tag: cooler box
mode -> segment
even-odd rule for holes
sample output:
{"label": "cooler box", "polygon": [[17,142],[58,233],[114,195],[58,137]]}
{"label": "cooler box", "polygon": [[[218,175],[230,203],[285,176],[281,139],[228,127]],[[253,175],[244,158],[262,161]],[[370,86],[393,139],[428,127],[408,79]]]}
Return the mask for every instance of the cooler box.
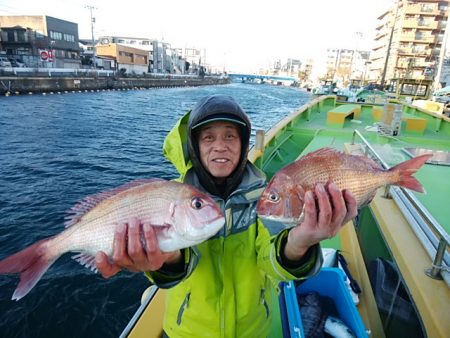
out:
{"label": "cooler box", "polygon": [[281,309],[283,327],[283,331],[285,338],[289,337],[294,338],[306,338],[304,334],[299,305],[298,304],[297,295],[312,292],[316,292],[322,297],[328,297],[325,299],[331,299],[333,304],[323,302],[324,310],[330,315],[338,318],[348,326],[358,338],[364,338],[368,337],[365,326],[357,309],[351,297],[350,292],[345,282],[347,277],[341,269],[337,268],[322,268],[319,274],[307,280],[296,288],[293,282],[284,282],[281,284],[282,288],[280,304],[286,308]]}

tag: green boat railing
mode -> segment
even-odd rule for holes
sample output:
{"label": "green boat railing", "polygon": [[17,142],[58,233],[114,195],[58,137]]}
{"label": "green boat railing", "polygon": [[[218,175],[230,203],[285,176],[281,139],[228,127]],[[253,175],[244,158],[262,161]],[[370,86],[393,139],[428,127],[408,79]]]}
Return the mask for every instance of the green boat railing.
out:
{"label": "green boat railing", "polygon": [[[450,285],[449,256],[446,252],[450,242],[450,236],[434,217],[428,211],[416,197],[412,193],[405,189],[400,187],[391,187],[387,186],[384,197],[392,197],[399,206],[404,215],[408,220],[414,231],[429,254],[433,261],[431,267],[425,271],[426,275],[434,279],[445,279],[447,285]],[[390,167],[379,155],[370,144],[358,130],[354,130],[352,138],[352,144],[354,144],[357,136],[365,146],[364,150],[366,155],[370,154],[381,164],[384,169],[389,169]]]}

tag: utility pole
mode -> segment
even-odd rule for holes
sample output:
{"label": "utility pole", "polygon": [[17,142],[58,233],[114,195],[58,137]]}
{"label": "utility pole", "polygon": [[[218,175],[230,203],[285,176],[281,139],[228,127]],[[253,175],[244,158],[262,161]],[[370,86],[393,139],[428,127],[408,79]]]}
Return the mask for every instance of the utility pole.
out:
{"label": "utility pole", "polygon": [[384,89],[387,70],[390,53],[393,37],[395,28],[395,24],[397,19],[398,12],[401,0],[397,0],[397,3],[395,13],[393,19],[390,35],[387,47],[386,57],[381,80],[381,85],[382,89]]}
{"label": "utility pole", "polygon": [[446,52],[446,48],[448,37],[449,31],[448,33],[449,28],[448,21],[449,17],[449,13],[447,10],[447,17],[446,24],[443,41],[440,48],[439,59],[437,63],[437,68],[435,65],[435,74],[433,74],[435,77],[432,90],[433,92],[439,89],[440,89],[440,80],[441,74]]}
{"label": "utility pole", "polygon": [[[356,36],[355,47],[354,51],[352,53],[350,65],[349,78],[349,84],[352,85],[352,80],[354,72],[355,74],[354,68],[356,68],[357,72],[359,70],[358,63],[357,61],[357,66],[358,67],[354,67],[354,63],[356,54],[357,52],[359,55],[360,60],[361,58],[361,54],[359,51],[359,42],[361,38],[362,40],[363,34],[362,32],[355,32]],[[359,78],[361,81],[361,74]],[[355,76],[354,78],[356,81],[356,75]]]}
{"label": "utility pole", "polygon": [[87,5],[83,7],[87,9],[90,11],[91,30],[91,34],[93,53],[93,67],[96,68],[96,52],[94,34],[94,29],[95,17],[93,17],[92,11],[96,9],[98,9],[91,5]]}

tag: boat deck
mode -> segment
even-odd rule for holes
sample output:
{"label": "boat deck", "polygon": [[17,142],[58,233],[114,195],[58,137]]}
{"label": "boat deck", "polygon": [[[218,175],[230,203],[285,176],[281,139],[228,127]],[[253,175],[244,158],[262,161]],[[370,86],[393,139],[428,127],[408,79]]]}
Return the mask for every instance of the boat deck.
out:
{"label": "boat deck", "polygon": [[[360,210],[358,218],[345,226],[337,237],[321,242],[322,247],[340,249],[349,264],[349,269],[362,288],[358,310],[371,337],[445,337],[450,331],[450,314],[447,307],[450,303],[449,272],[450,259],[449,254],[450,210],[447,206],[450,188],[450,165],[425,164],[415,176],[425,187],[427,194],[423,194],[390,188],[393,198],[386,198],[384,188],[380,188],[373,202]],[[374,152],[386,166],[391,167],[411,158],[412,147],[436,152],[447,157],[450,152],[450,119],[407,104],[402,105],[403,112],[409,120],[399,121],[397,135],[387,135],[379,132],[378,125],[386,115],[383,105],[359,104],[360,110],[337,109],[337,113],[345,114],[344,120],[339,116],[328,120],[328,111],[346,103],[336,102],[336,96],[324,96],[312,101],[287,117],[265,133],[257,133],[256,146],[251,149],[248,158],[264,171],[269,179],[283,167],[303,155],[323,147],[332,147],[343,151]],[[393,294],[384,295],[391,303],[386,312],[380,304],[380,296],[375,294],[369,271],[371,264],[379,258],[393,262],[399,274],[397,288]],[[141,337],[139,333],[134,336],[133,332],[155,332],[152,336],[157,337],[161,334],[161,321],[135,320],[123,336]],[[439,244],[443,244],[443,257],[446,268],[440,272],[445,280],[433,279],[424,272],[432,266]],[[270,337],[281,337],[283,333],[279,304],[273,304],[274,323]],[[142,307],[143,319],[154,311],[162,313],[162,300],[151,305]],[[398,301],[403,301],[412,311],[405,320],[397,316]],[[406,299],[402,299],[397,291],[400,284],[406,289]],[[419,203],[399,200],[409,194]],[[258,134],[265,137],[258,140]]]}
{"label": "boat deck", "polygon": [[[370,206],[363,209],[354,227],[347,225],[338,237],[322,242],[322,246],[342,250],[348,261],[351,272],[360,282],[364,291],[358,307],[366,325],[375,337],[394,337],[401,332],[411,332],[411,337],[415,337],[414,330],[420,333],[423,327],[424,334],[416,337],[430,336],[443,336],[450,331],[450,315],[447,308],[450,301],[448,265],[450,261],[449,254],[450,208],[447,207],[450,188],[450,165],[426,163],[415,176],[425,188],[427,195],[407,190],[421,205],[417,210],[390,199],[384,198],[384,188],[380,188],[377,196]],[[360,111],[348,106],[348,110],[334,108],[348,103],[338,103],[334,96],[320,98],[287,117],[265,134],[265,140],[258,143],[264,145],[264,152],[252,149],[249,157],[265,171],[269,179],[285,165],[310,152],[323,147],[331,147],[347,152],[353,143],[360,145],[359,152],[364,154],[367,148],[372,148],[388,168],[412,158],[411,149],[418,148],[419,153],[436,152],[433,162],[450,155],[450,118],[407,104],[401,105],[405,118],[399,122],[396,136],[380,132],[383,126],[384,105],[360,104]],[[389,323],[389,317],[378,311],[368,274],[369,265],[375,258],[383,258],[394,262],[407,291],[411,296],[411,303],[418,313],[418,318],[414,325],[402,323]],[[438,250],[439,241],[444,244],[444,264],[448,267],[441,272],[446,281],[435,280],[425,274],[425,270],[429,269]],[[333,115],[331,123],[328,114],[330,110],[347,115],[344,120]],[[419,214],[422,210],[431,219],[431,223],[424,222]],[[362,139],[370,145],[365,145]]]}

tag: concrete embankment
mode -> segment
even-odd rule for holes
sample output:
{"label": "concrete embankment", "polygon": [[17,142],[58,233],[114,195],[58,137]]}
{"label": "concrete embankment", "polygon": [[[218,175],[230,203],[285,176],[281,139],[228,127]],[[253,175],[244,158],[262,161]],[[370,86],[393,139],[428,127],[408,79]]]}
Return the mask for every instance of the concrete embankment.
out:
{"label": "concrete embankment", "polygon": [[217,77],[176,77],[166,76],[164,77],[144,77],[140,78],[126,77],[0,77],[0,95],[24,94],[50,92],[79,91],[84,91],[110,89],[115,90],[139,88],[181,87],[184,86],[198,86],[224,84],[230,83],[229,78]]}

